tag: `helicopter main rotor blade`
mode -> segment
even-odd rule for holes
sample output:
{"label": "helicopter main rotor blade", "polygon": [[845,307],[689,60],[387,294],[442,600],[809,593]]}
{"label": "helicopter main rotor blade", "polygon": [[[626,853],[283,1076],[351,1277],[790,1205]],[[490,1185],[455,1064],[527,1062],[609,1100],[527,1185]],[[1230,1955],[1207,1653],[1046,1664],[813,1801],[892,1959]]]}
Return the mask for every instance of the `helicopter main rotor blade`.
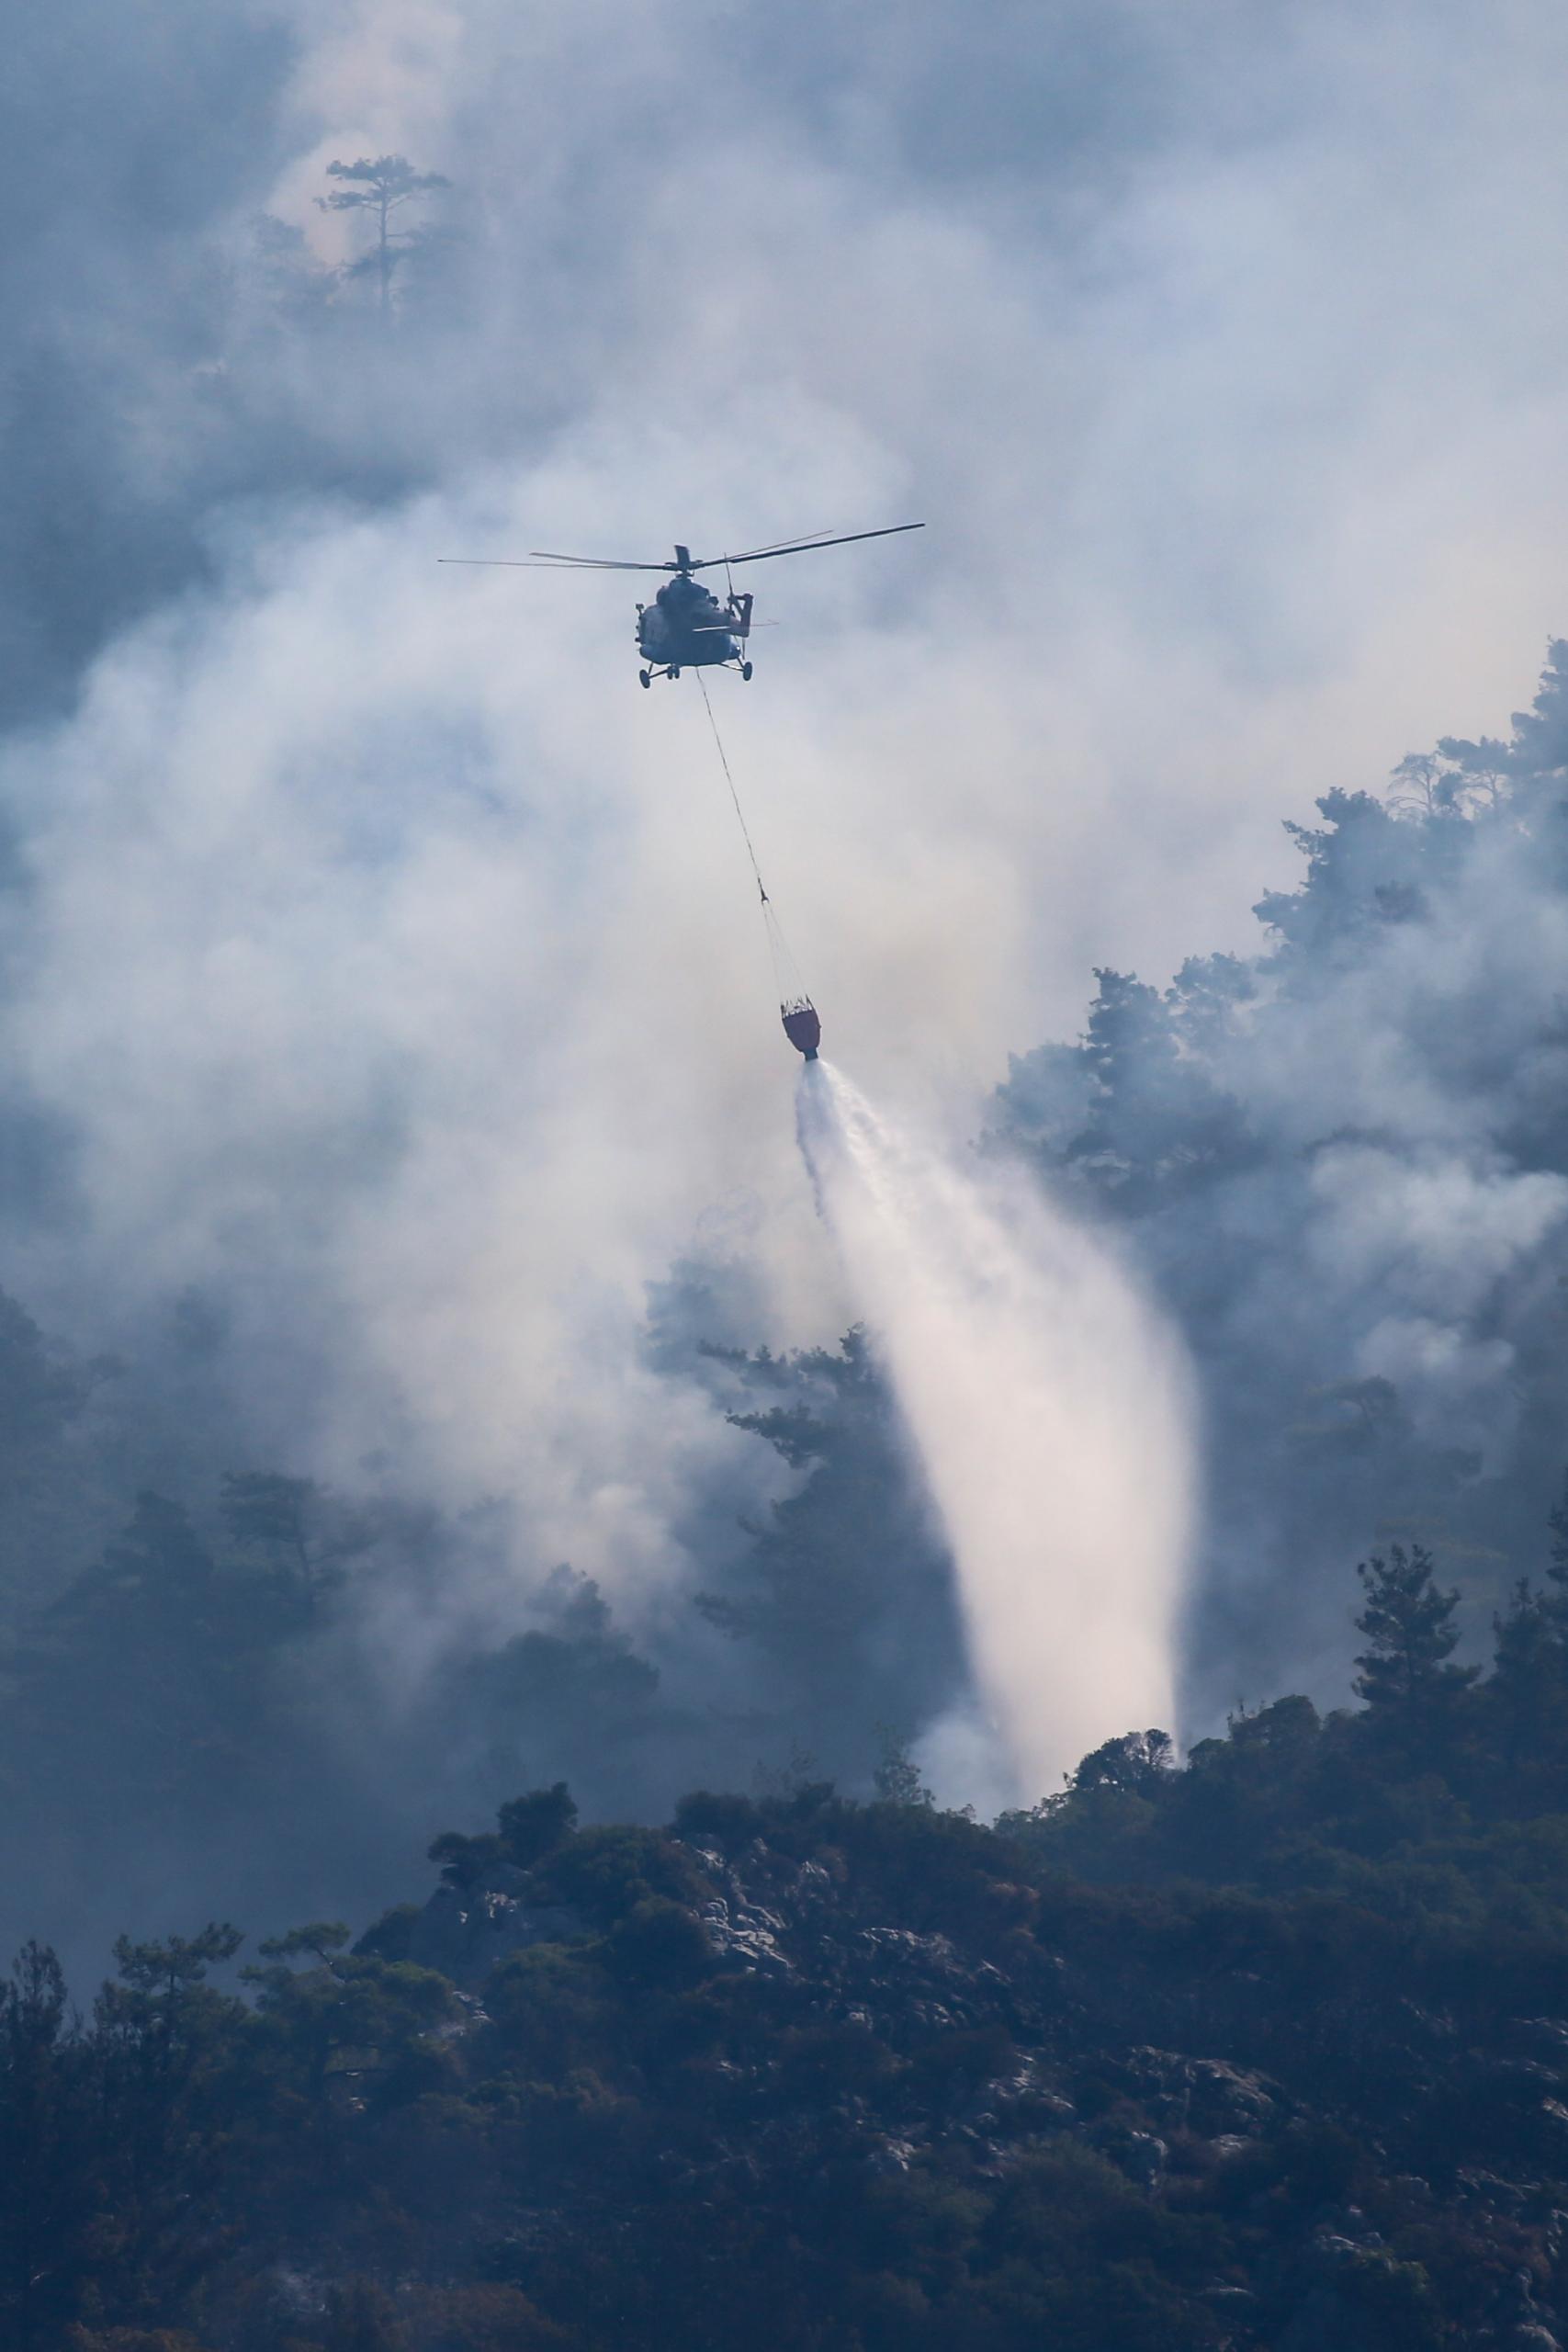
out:
{"label": "helicopter main rotor blade", "polygon": [[[493,568],[557,569],[567,568],[558,563],[548,563],[527,560],[478,559],[435,559],[439,564],[469,568]],[[584,566],[583,568],[626,569],[640,567],[609,565],[600,566]]]}
{"label": "helicopter main rotor blade", "polygon": [[[829,540],[833,537],[829,526],[822,530],[807,535],[798,535],[784,542],[769,543],[764,547],[746,552],[751,557],[792,550]],[[747,559],[732,557],[722,558],[705,560],[704,565],[696,568],[705,568],[708,565]]]}
{"label": "helicopter main rotor blade", "polygon": [[482,559],[436,559],[438,563],[473,568],[576,568],[615,570],[662,571],[674,569],[670,564],[628,562],[616,560],[560,556],[535,555],[526,560]]}
{"label": "helicopter main rotor blade", "polygon": [[550,551],[530,550],[530,559],[545,563],[602,569],[653,571],[672,571],[678,568],[667,560],[651,562],[589,558],[554,553]]}
{"label": "helicopter main rotor blade", "polygon": [[730,566],[799,551],[809,551],[837,544],[846,544],[884,536],[891,536],[925,527],[923,521],[858,533],[803,539],[734,555],[727,555],[706,560],[691,567],[694,571],[723,565]]}

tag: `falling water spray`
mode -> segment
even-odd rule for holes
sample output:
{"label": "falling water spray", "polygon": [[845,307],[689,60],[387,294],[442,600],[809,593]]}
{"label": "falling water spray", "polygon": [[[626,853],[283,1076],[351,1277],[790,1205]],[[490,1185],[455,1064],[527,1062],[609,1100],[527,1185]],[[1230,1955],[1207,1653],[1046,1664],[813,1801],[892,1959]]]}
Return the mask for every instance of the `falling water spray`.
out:
{"label": "falling water spray", "polygon": [[838,1069],[818,1060],[802,1070],[797,1108],[800,1143],[862,1312],[891,1382],[956,1565],[975,1679],[988,1722],[992,1757],[982,1758],[956,1724],[934,1743],[933,1768],[951,1782],[970,1770],[980,1785],[961,1792],[1027,1803],[1049,1792],[1089,1747],[1123,1730],[1172,1724],[1174,1626],[1190,1538],[1194,1495],[1190,1385],[1179,1343],[1107,1247],[1021,1183],[961,1168],[889,1125]]}

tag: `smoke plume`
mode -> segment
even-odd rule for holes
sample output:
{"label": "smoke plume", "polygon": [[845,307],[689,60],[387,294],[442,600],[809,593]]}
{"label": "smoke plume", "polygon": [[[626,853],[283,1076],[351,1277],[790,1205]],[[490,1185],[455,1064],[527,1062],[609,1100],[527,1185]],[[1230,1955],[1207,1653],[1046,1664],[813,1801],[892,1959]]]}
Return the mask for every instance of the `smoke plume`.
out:
{"label": "smoke plume", "polygon": [[1205,1566],[1189,1628],[1188,1713],[1212,1724],[1239,1701],[1292,1685],[1325,1695],[1344,1690],[1356,1644],[1346,1592],[1348,1566],[1383,1541],[1421,1541],[1463,1595],[1465,1636],[1478,1651],[1516,1578],[1539,1575],[1564,1465],[1563,1293],[1568,1278],[1568,1050],[1562,1016],[1568,982],[1568,645],[1557,642],[1530,710],[1516,714],[1508,740],[1448,738],[1399,763],[1387,798],[1336,790],[1320,797],[1321,825],[1290,829],[1307,862],[1302,888],[1263,897],[1261,953],[1190,958],[1165,989],[1105,969],[1081,1039],[1018,1057],[995,1108],[995,1137],[1089,1219],[1115,1229],[1182,1330],[1203,1386]]}
{"label": "smoke plume", "polygon": [[888,1124],[840,1072],[818,1062],[804,1069],[798,1101],[799,1136],[822,1205],[887,1369],[954,1556],[975,1673],[1001,1744],[1013,1796],[1034,1797],[1091,1747],[1127,1724],[1168,1724],[1173,1704],[1173,1642],[1193,1503],[1186,1379],[1179,1348],[1106,1249],[1044,1200],[995,1191]]}
{"label": "smoke plume", "polygon": [[[1003,0],[983,21],[951,0],[653,13],[472,0],[67,0],[17,16],[0,104],[0,411],[15,457],[0,492],[0,1285],[25,1307],[0,1344],[0,1781],[20,1792],[0,1867],[17,1933],[160,1928],[210,1901],[262,1930],[401,1892],[427,1836],[562,1774],[592,1814],[780,1766],[796,1736],[822,1770],[863,1789],[877,1721],[928,1737],[962,1688],[947,1558],[906,1472],[876,1371],[836,1345],[852,1314],[799,1172],[750,887],[693,696],[637,688],[630,595],[612,579],[439,568],[538,545],[637,558],[924,516],[926,538],[765,567],[757,681],[718,706],[770,883],[855,1066],[884,1093],[976,1126],[1010,1046],[1071,1034],[1090,962],[1168,975],[1194,949],[1247,950],[1250,899],[1291,873],[1277,818],[1453,725],[1499,728],[1562,584],[1563,312],[1542,300],[1568,221],[1560,107],[1568,22],[1543,0],[1493,12],[1335,0],[1286,26],[1225,0]],[[1152,1042],[1024,1056],[998,1130],[1089,1219],[1114,1216],[1201,1365],[1211,1516],[1188,1643],[1193,1710],[1296,1682],[1344,1688],[1344,1575],[1382,1514],[1451,1539],[1444,1577],[1527,1566],[1562,1423],[1559,919],[1529,876],[1489,849],[1466,887],[1370,903],[1368,961],[1210,1019],[1225,957],[1173,1008],[1175,1078]],[[316,1480],[321,1540],[367,1535],[307,1629],[262,1606],[279,1564],[236,1552],[220,1510],[225,1472]],[[451,183],[424,207],[382,308],[365,216],[320,209],[333,160],[396,153]],[[209,1769],[235,1654],[179,1645],[219,1621],[187,1603],[201,1556],[257,1603],[241,1646],[257,1712],[227,1779]],[[1376,1074],[1430,1027],[1474,1069],[1436,1071],[1437,1119]],[[1092,1732],[1159,1714],[1117,1645]],[[1066,1589],[1066,1491],[1055,1469],[1032,1557]],[[1220,1131],[1167,1114],[1197,1069],[1211,1070]],[[189,1510],[199,1543],[135,1501],[141,1487]],[[1143,1209],[1108,1201],[1122,1165],[1144,1173]]]}

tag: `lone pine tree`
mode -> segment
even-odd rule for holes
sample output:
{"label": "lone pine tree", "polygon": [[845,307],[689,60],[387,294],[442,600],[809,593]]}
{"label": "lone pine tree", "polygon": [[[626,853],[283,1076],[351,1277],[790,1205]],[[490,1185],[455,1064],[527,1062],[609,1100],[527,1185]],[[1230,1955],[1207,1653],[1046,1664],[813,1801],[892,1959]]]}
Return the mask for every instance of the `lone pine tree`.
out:
{"label": "lone pine tree", "polygon": [[1421,1713],[1470,1688],[1478,1670],[1448,1663],[1460,1637],[1453,1622],[1458,1592],[1444,1592],[1434,1583],[1432,1555],[1419,1544],[1406,1549],[1396,1543],[1386,1558],[1376,1555],[1358,1566],[1365,1604],[1354,1623],[1369,1645],[1355,1660],[1359,1670],[1353,1685],[1373,1713],[1382,1710]]}

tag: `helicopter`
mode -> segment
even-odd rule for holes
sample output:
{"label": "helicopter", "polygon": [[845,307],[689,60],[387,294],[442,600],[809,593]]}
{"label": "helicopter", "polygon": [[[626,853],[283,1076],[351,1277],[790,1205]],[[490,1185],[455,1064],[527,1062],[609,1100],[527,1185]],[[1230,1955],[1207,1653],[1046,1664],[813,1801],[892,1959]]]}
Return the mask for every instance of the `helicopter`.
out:
{"label": "helicopter", "polygon": [[[694,560],[686,545],[676,543],[672,560],[648,562],[581,557],[536,550],[526,559],[439,559],[444,562],[491,568],[532,568],[660,571],[670,574],[649,604],[637,604],[636,639],[646,665],[638,670],[639,684],[647,690],[656,676],[677,680],[683,668],[732,667],[748,683],[754,673],[748,646],[753,624],[751,594],[735,590],[729,571],[740,564],[923,528],[922,521],[847,535],[822,532],[734,554]],[[726,571],[727,594],[722,602],[694,575],[721,566]]]}

